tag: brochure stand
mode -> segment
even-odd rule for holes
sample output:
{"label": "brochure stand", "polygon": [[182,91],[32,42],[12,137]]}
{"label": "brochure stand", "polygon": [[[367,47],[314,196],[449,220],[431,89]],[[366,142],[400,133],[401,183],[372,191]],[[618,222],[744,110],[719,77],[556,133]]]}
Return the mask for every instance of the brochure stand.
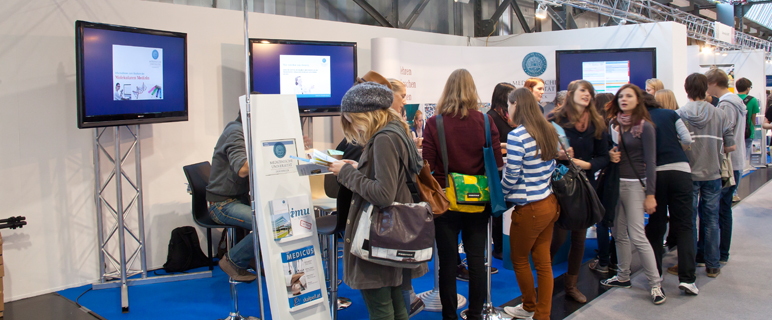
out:
{"label": "brochure stand", "polygon": [[250,169],[254,177],[251,183],[254,202],[256,232],[259,237],[260,249],[267,287],[272,319],[312,319],[327,320],[331,318],[318,239],[315,222],[312,215],[311,189],[309,179],[299,175],[297,168],[298,162],[289,156],[303,156],[303,138],[300,125],[297,101],[295,95],[251,95],[248,102],[246,96],[240,97],[242,119],[248,119],[247,103],[251,105],[251,113],[261,117],[251,117],[251,130],[243,130],[252,134],[246,140],[251,150]]}

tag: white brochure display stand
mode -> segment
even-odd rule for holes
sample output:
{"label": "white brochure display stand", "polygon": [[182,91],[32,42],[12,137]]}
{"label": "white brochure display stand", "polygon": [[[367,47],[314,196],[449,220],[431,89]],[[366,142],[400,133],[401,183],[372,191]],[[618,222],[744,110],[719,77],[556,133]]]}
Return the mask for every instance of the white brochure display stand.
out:
{"label": "white brochure display stand", "polygon": [[[251,163],[255,178],[251,189],[254,194],[255,213],[272,319],[302,319],[325,320],[331,319],[322,260],[318,241],[317,232],[311,204],[311,189],[308,177],[299,176],[296,167],[299,161],[290,159],[289,155],[304,157],[303,140],[296,95],[261,95],[250,96],[251,111],[252,155]],[[246,119],[246,96],[240,96],[242,119]]]}

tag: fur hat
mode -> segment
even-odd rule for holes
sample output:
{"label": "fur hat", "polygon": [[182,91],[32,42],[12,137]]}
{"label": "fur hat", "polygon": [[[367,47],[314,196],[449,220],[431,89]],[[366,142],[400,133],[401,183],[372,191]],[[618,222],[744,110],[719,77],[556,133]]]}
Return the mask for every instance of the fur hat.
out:
{"label": "fur hat", "polygon": [[377,110],[390,108],[394,98],[393,92],[389,88],[384,85],[372,82],[366,82],[356,85],[349,89],[342,99],[341,104],[341,112],[354,113],[370,112]]}

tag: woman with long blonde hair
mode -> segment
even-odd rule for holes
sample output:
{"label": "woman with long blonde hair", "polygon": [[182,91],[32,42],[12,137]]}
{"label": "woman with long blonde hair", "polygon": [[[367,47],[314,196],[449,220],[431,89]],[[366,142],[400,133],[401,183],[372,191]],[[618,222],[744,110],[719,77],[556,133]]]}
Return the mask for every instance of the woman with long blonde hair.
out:
{"label": "woman with long blonde hair", "polygon": [[[447,171],[468,175],[485,175],[483,149],[486,140],[485,117],[492,123],[490,117],[478,111],[479,98],[474,81],[470,73],[464,69],[458,69],[451,74],[446,83],[437,106],[438,115],[427,119],[424,131],[423,156],[433,171],[433,175],[442,187],[447,185]],[[456,275],[459,265],[457,252],[459,232],[461,234],[465,249],[469,273],[469,310],[466,319],[480,319],[487,292],[484,252],[487,246],[487,226],[490,209],[489,205],[483,213],[472,213],[449,211],[435,219],[437,254],[439,261],[440,294],[442,305],[442,317],[446,320],[457,319],[457,306]],[[438,130],[438,119],[439,115],[443,124],[448,163],[444,164],[442,159],[440,138]],[[500,148],[492,148],[498,168],[503,166]],[[499,141],[499,134],[495,125],[490,125],[491,141]]]}
{"label": "woman with long blonde hair", "polygon": [[[360,290],[370,315],[370,319],[389,319],[408,320],[408,314],[402,292],[402,288],[405,278],[416,278],[426,273],[428,269],[426,263],[415,269],[396,268],[365,261],[351,254],[351,239],[356,233],[364,208],[368,204],[379,207],[386,207],[394,202],[413,203],[413,198],[407,184],[409,177],[414,176],[420,171],[423,165],[412,141],[409,137],[410,131],[407,124],[396,111],[390,108],[394,97],[392,91],[386,86],[370,82],[354,85],[344,96],[341,103],[341,123],[347,142],[365,147],[358,161],[348,160],[336,161],[330,165],[329,170],[338,177],[338,181],[353,192],[352,202],[348,214],[347,223],[344,235],[344,252],[343,256],[344,282],[352,288]],[[405,163],[405,170],[401,169]]]}
{"label": "woman with long blonde hair", "polygon": [[[550,320],[553,285],[553,277],[550,254],[553,226],[559,215],[559,205],[550,188],[550,180],[555,167],[555,159],[558,155],[558,135],[556,129],[544,118],[532,93],[522,87],[509,94],[509,113],[513,122],[517,127],[509,133],[507,147],[507,161],[502,180],[502,185],[506,201],[515,205],[511,220],[510,237],[511,258],[522,295],[523,304],[513,307],[505,307],[503,311],[516,318],[531,318],[539,320]],[[529,255],[532,259],[537,272],[538,298],[529,261]]]}
{"label": "woman with long blonde hair", "polygon": [[662,81],[658,79],[654,78],[652,78],[645,81],[645,89],[646,93],[653,95],[658,91],[664,89],[664,85]]}
{"label": "woman with long blonde hair", "polygon": [[665,109],[674,110],[674,111],[679,109],[678,103],[674,94],[671,90],[666,89],[662,89],[655,92],[655,100]]}

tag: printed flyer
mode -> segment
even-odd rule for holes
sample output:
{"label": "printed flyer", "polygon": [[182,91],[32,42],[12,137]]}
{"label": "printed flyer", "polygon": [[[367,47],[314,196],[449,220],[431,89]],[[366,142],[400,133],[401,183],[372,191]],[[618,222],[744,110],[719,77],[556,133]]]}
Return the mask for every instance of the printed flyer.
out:
{"label": "printed flyer", "polygon": [[319,275],[314,262],[315,254],[313,246],[309,246],[300,249],[282,253],[281,256],[289,306],[291,311],[296,310],[300,307],[309,306],[318,303],[322,301],[322,295]]}
{"label": "printed flyer", "polygon": [[274,235],[274,240],[293,240],[307,237],[312,235],[313,223],[313,217],[307,195],[303,195],[282,199],[271,200],[271,211],[272,231]]}
{"label": "printed flyer", "polygon": [[265,175],[276,175],[297,172],[296,166],[297,161],[291,158],[297,156],[295,143],[294,139],[287,139],[289,140],[262,141],[263,153],[263,161],[265,165]]}

